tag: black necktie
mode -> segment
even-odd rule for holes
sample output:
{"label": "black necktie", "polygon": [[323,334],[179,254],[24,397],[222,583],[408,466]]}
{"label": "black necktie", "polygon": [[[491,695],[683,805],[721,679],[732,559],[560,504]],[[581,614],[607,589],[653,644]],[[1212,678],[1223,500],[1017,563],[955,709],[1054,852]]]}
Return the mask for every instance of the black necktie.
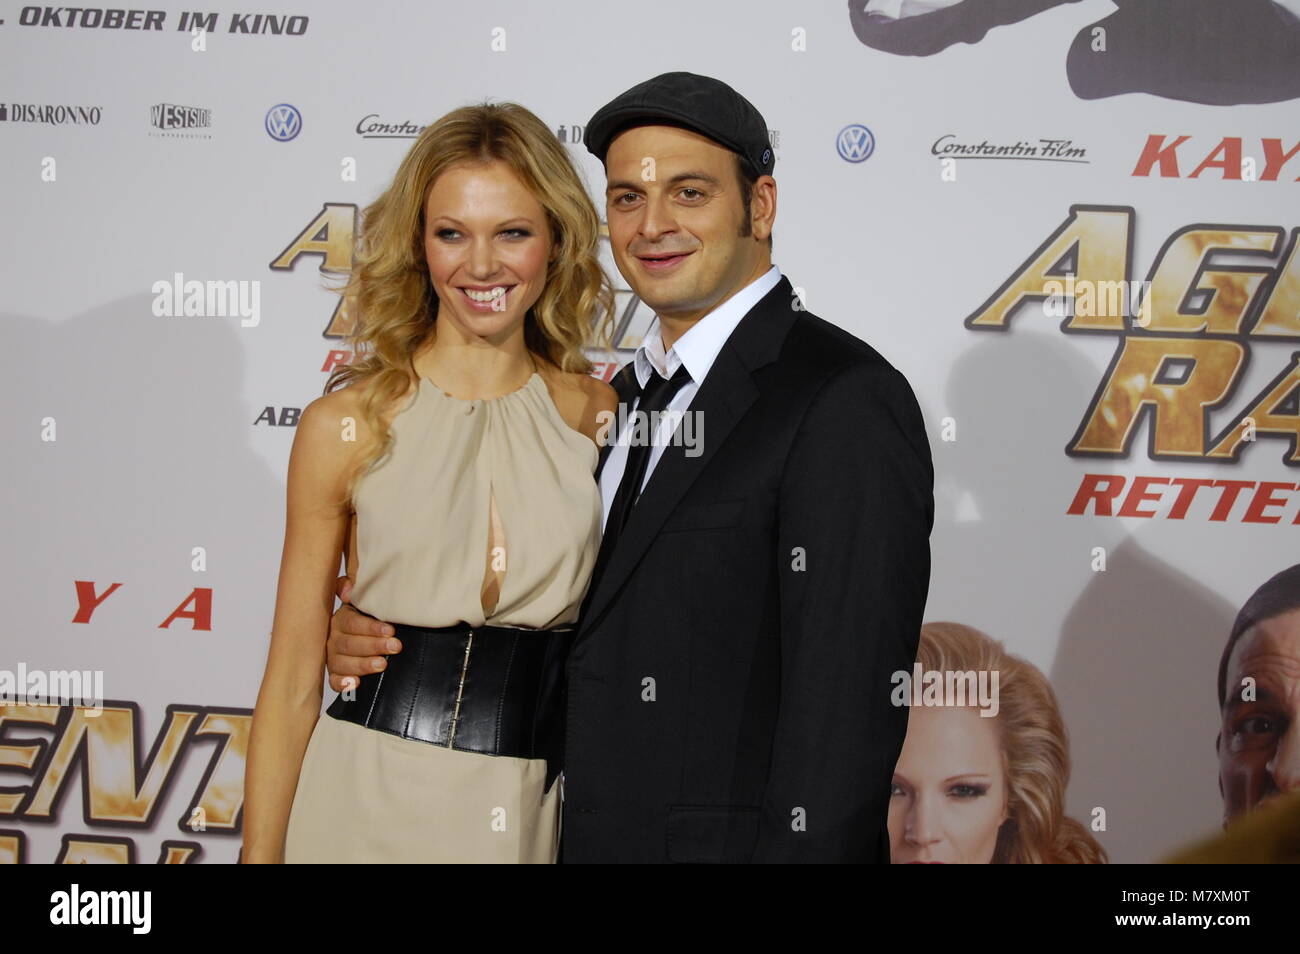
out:
{"label": "black necktie", "polygon": [[[641,484],[647,469],[656,420],[652,417],[646,417],[644,433],[648,440],[629,445],[625,467],[604,528],[604,536],[609,539],[604,547],[610,551],[626,523],[639,496]],[[667,380],[653,368],[650,379],[641,392],[634,413],[650,415],[664,411],[678,390],[691,380],[684,363],[671,378]]]}

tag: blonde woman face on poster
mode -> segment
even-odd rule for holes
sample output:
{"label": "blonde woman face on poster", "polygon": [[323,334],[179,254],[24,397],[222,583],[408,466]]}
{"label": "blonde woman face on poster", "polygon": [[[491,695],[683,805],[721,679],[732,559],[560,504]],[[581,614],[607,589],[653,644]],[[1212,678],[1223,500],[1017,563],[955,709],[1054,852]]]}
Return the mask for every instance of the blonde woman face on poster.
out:
{"label": "blonde woman face on poster", "polygon": [[426,199],[424,245],[431,281],[439,300],[437,333],[452,336],[451,342],[469,343],[478,337],[498,346],[523,324],[526,313],[539,299],[545,287],[552,243],[546,214],[541,204],[503,161],[453,165],[435,180]]}
{"label": "blonde woman face on poster", "polygon": [[993,859],[999,828],[1007,818],[1006,785],[995,718],[983,718],[974,707],[913,707],[909,713],[907,736],[894,773],[888,823],[892,863],[990,863]]}

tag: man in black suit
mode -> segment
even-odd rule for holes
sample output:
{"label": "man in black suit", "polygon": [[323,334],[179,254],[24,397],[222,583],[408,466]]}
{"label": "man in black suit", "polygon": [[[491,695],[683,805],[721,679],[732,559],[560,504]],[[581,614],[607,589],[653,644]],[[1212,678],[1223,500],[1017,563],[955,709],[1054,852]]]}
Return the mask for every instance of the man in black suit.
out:
{"label": "man in black suit", "polygon": [[[608,231],[619,271],[658,318],[636,356],[614,379],[625,412],[668,411],[650,444],[628,427],[602,453],[598,474],[606,511],[603,541],[569,658],[562,860],[566,862],[889,862],[887,816],[894,765],[904,741],[908,710],[891,704],[892,675],[913,666],[929,579],[933,473],[925,426],[908,381],[869,345],[806,311],[770,258],[777,195],[766,123],[751,103],[717,79],[671,72],[635,87],[600,109],[587,126],[585,142],[606,166]],[[336,615],[328,654],[332,674],[372,671],[341,652],[340,638],[375,632],[376,623],[342,608]],[[368,640],[348,639],[352,652]]]}

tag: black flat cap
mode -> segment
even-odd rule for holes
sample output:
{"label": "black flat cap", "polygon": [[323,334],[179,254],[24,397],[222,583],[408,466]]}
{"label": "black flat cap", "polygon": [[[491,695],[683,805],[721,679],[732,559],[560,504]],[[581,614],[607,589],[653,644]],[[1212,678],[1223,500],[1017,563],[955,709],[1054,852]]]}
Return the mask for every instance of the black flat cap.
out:
{"label": "black flat cap", "polygon": [[587,124],[583,139],[587,149],[604,163],[610,143],[617,134],[630,126],[660,124],[684,127],[707,137],[738,154],[746,165],[757,174],[771,174],[776,159],[769,143],[767,124],[759,111],[746,99],[728,85],[711,77],[680,71],[662,74],[633,87],[599,109]]}

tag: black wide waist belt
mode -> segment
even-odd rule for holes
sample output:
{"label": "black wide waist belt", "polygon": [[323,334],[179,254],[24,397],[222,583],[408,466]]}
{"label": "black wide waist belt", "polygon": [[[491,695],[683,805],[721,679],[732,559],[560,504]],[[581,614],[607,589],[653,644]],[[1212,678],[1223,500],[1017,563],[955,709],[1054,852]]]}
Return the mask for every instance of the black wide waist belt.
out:
{"label": "black wide waist belt", "polygon": [[388,658],[385,670],[361,677],[350,701],[341,693],[325,711],[332,717],[413,740],[488,755],[547,759],[546,791],[560,771],[564,736],[564,666],[574,628],[539,630],[489,626],[473,627],[464,622],[450,627],[426,628],[392,623],[404,648]]}

